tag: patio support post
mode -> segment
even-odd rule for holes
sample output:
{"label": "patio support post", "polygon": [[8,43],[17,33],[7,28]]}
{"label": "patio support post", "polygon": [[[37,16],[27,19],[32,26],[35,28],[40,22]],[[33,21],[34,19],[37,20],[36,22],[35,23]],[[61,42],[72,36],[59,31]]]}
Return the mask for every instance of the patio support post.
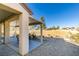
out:
{"label": "patio support post", "polygon": [[10,24],[8,20],[4,22],[4,37],[5,35],[4,44],[5,44],[9,43],[10,35],[9,36],[10,32]]}
{"label": "patio support post", "polygon": [[41,23],[40,27],[41,39],[41,43],[43,43],[43,32],[42,25]]}
{"label": "patio support post", "polygon": [[24,55],[28,53],[29,51],[29,19],[28,15],[24,14],[21,14],[19,17],[19,27],[20,31],[19,38],[19,53],[22,55]]}

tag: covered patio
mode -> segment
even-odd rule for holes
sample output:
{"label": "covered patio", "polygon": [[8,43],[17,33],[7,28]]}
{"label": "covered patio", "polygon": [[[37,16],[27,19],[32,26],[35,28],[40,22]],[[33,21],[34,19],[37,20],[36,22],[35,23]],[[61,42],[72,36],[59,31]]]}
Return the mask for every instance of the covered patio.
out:
{"label": "covered patio", "polygon": [[[43,38],[42,38],[42,27],[41,26],[42,25],[42,22],[36,20],[34,18],[31,17],[29,17],[29,26],[32,26],[32,25],[40,25],[40,38],[38,38],[36,35],[35,38],[34,37],[32,37],[33,35],[30,35],[31,33],[29,32],[29,52],[31,52],[34,49],[38,47],[43,43]],[[19,33],[19,25],[18,25],[19,21],[18,20],[13,20],[12,22],[14,22],[10,27],[13,27],[13,30],[14,30],[13,34],[11,33],[11,36],[10,36],[10,43],[8,44],[10,47],[13,48],[15,51],[19,51],[19,37],[18,37],[20,33]],[[11,29],[10,32],[12,32]],[[15,24],[15,25],[14,25]],[[30,31],[30,30],[29,31]],[[18,36],[17,36],[18,35]]]}
{"label": "covered patio", "polygon": [[[41,26],[43,23],[34,19],[31,15],[31,12],[28,8],[26,13],[25,9],[22,9],[20,11],[7,6],[3,4],[0,4],[0,43],[3,44],[4,44],[10,47],[19,53],[19,54],[24,55],[28,53],[30,51],[31,51],[43,43],[42,30],[42,26]],[[33,25],[37,25],[38,23],[40,26],[40,35],[41,33],[40,37],[40,41],[32,40],[29,39],[29,26]],[[13,21],[15,21],[15,25],[12,26],[15,27],[14,31],[15,30],[16,32],[16,27],[17,29],[18,27],[19,34],[18,38],[16,33],[15,31],[14,36],[10,36],[10,34],[11,28],[10,30],[11,25],[9,24]],[[18,8],[19,10],[22,5],[24,7],[22,8],[28,7],[23,4],[19,5],[17,4],[17,6],[19,6]]]}

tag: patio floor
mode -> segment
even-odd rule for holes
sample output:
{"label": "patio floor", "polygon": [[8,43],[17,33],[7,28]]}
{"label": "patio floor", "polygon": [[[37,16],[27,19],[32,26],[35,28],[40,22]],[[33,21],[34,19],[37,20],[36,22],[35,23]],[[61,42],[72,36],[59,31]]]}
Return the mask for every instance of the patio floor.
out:
{"label": "patio floor", "polygon": [[19,56],[18,53],[17,54],[14,50],[7,46],[2,44],[0,44],[0,56]]}
{"label": "patio floor", "polygon": [[[32,39],[30,40],[29,41],[29,51],[31,51],[41,45],[41,42],[37,39],[38,40]],[[11,37],[10,40],[10,42],[9,46],[16,50],[17,51],[18,51],[19,45],[18,41],[17,43],[17,38],[15,37]]]}
{"label": "patio floor", "polygon": [[[43,44],[39,47],[35,49],[28,54],[26,55],[29,56],[79,56],[79,46],[74,45],[68,42],[67,42],[60,38],[55,38],[57,39],[50,39],[44,42],[44,44]],[[0,44],[0,56],[18,56],[18,54],[12,49],[2,44]]]}
{"label": "patio floor", "polygon": [[28,54],[30,56],[79,56],[79,46],[74,45],[68,42],[67,42],[60,38],[55,38],[57,39],[51,39],[49,40],[41,46],[37,48]]}

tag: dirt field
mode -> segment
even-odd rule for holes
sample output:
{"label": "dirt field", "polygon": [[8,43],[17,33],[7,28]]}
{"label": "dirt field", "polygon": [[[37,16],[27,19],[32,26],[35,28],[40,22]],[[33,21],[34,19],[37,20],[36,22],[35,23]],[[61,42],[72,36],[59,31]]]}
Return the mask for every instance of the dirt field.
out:
{"label": "dirt field", "polygon": [[[70,33],[75,34],[79,32],[75,30],[43,30],[43,36],[46,37],[60,37],[65,38],[69,38],[70,34]],[[35,35],[40,36],[40,30],[34,30],[30,31],[30,33]]]}

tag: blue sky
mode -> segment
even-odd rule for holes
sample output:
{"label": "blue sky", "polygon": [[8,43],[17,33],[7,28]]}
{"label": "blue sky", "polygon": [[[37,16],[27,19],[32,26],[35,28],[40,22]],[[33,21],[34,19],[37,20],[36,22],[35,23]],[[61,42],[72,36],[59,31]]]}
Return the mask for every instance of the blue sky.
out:
{"label": "blue sky", "polygon": [[37,19],[38,21],[42,15],[43,16],[45,17],[46,26],[49,27],[55,26],[66,27],[79,26],[79,4],[75,3],[76,4],[72,3],[74,4],[62,3],[29,3],[28,6],[32,11],[33,13],[33,17]]}

